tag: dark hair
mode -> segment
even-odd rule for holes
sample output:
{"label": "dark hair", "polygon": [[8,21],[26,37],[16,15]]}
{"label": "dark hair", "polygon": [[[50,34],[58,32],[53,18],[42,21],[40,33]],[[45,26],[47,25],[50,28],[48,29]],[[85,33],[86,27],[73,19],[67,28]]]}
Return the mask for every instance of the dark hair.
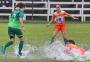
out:
{"label": "dark hair", "polygon": [[27,6],[23,3],[22,2],[18,3],[15,7],[16,9],[16,7],[23,8]]}
{"label": "dark hair", "polygon": [[73,40],[69,40],[66,42],[73,44],[75,44],[75,41]]}

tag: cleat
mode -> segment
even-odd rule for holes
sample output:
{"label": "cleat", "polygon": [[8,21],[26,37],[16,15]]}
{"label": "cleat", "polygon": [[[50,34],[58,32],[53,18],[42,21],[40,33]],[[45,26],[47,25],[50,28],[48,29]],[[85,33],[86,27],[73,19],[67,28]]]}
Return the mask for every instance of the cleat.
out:
{"label": "cleat", "polygon": [[4,46],[2,46],[1,51],[2,54],[5,55],[5,50]]}

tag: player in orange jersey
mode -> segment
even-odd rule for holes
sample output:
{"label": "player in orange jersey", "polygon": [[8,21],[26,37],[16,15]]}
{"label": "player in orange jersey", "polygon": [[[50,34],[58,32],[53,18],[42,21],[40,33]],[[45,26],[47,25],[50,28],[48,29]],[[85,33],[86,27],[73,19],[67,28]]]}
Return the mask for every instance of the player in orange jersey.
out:
{"label": "player in orange jersey", "polygon": [[73,56],[80,56],[81,57],[85,55],[86,49],[82,48],[77,45],[76,45],[74,40],[68,40],[66,46],[66,51],[65,49],[66,53],[67,53]]}
{"label": "player in orange jersey", "polygon": [[55,37],[60,30],[61,32],[65,43],[65,45],[68,39],[67,38],[66,32],[66,28],[65,17],[68,16],[72,18],[73,19],[78,19],[72,16],[68,13],[64,11],[63,12],[60,8],[62,7],[58,4],[56,6],[56,12],[54,12],[51,20],[47,26],[49,26],[54,20],[56,23],[56,24],[52,34],[52,36],[50,44],[52,44],[54,41]]}

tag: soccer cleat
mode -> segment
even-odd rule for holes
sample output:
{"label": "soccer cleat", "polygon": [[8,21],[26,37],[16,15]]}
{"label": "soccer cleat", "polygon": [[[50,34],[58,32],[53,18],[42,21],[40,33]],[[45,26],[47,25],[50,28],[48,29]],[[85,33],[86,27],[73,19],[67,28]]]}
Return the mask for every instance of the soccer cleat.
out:
{"label": "soccer cleat", "polygon": [[56,39],[52,38],[49,44],[53,44],[55,40]]}
{"label": "soccer cleat", "polygon": [[22,53],[21,52],[17,53],[20,55],[18,56],[22,56]]}
{"label": "soccer cleat", "polygon": [[4,46],[2,46],[1,51],[2,54],[5,55],[5,50]]}
{"label": "soccer cleat", "polygon": [[50,44],[53,44],[54,42],[55,41],[50,41],[49,45]]}
{"label": "soccer cleat", "polygon": [[22,53],[18,53],[17,55],[18,57],[22,56]]}
{"label": "soccer cleat", "polygon": [[20,58],[25,58],[25,55],[21,53],[20,53],[16,56]]}

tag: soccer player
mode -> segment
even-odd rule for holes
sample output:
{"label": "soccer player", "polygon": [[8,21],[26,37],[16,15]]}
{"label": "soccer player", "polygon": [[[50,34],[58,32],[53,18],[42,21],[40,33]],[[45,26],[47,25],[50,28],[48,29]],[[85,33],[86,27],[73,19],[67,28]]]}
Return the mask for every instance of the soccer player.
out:
{"label": "soccer player", "polygon": [[68,13],[64,11],[63,12],[60,8],[62,7],[58,4],[56,6],[56,12],[54,12],[51,20],[47,26],[49,26],[54,20],[56,23],[56,24],[52,34],[51,43],[50,43],[51,45],[54,41],[55,37],[60,30],[61,32],[65,43],[65,45],[67,41],[66,28],[65,17],[68,16],[74,19],[78,19],[72,16]]}
{"label": "soccer player", "polygon": [[66,53],[67,53],[75,57],[80,57],[78,56],[82,57],[86,54],[84,53],[87,52],[85,48],[82,48],[77,45],[76,45],[74,40],[68,40],[66,46],[66,51],[65,49]]}
{"label": "soccer player", "polygon": [[23,3],[18,3],[15,7],[14,11],[12,11],[9,19],[8,27],[8,31],[9,39],[10,39],[4,46],[3,44],[2,50],[2,54],[5,54],[6,48],[14,44],[15,40],[15,35],[17,35],[17,37],[18,37],[20,41],[19,45],[18,49],[19,48],[18,54],[21,56],[22,55],[22,51],[21,53],[23,47],[24,41],[23,37],[23,33],[25,30],[24,24],[23,21],[24,14],[25,4]]}

